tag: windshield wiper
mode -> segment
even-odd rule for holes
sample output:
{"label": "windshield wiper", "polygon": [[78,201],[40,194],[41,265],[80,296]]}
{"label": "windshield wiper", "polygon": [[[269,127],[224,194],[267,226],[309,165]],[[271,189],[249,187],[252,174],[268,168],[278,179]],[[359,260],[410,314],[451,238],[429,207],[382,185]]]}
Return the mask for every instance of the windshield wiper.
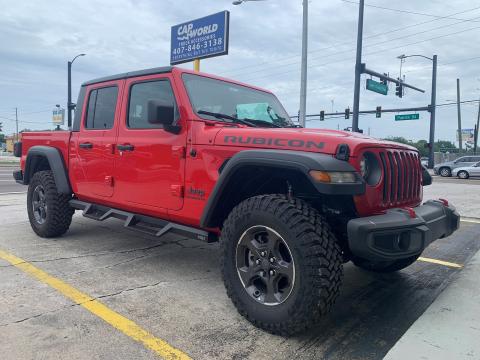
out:
{"label": "windshield wiper", "polygon": [[252,127],[256,127],[258,126],[252,123],[247,120],[241,119],[225,114],[215,112],[211,112],[203,110],[201,110],[197,111],[198,114],[202,114],[212,116],[218,119],[225,119],[230,120],[235,123],[239,123],[247,125]]}

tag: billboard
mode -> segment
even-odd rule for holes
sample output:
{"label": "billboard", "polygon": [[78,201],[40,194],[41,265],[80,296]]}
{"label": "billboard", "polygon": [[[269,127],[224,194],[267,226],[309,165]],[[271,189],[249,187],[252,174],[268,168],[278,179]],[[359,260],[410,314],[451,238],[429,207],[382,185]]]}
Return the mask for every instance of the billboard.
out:
{"label": "billboard", "polygon": [[55,125],[64,125],[65,111],[66,110],[59,108],[57,108],[53,110],[52,119],[52,123]]}
{"label": "billboard", "polygon": [[171,31],[171,43],[170,64],[172,65],[191,61],[193,60],[228,54],[229,22],[229,11],[223,11],[221,12],[187,22],[172,26]]}
{"label": "billboard", "polygon": [[[462,142],[467,143],[473,143],[474,141],[474,131],[476,131],[472,128],[473,129],[463,129],[461,130],[461,134]],[[459,141],[459,132],[457,129],[457,141]]]}

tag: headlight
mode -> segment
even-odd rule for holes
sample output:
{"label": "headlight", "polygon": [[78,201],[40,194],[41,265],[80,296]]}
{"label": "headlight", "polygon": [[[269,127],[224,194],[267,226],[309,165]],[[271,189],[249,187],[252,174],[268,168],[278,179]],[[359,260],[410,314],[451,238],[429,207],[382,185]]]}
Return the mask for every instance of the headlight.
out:
{"label": "headlight", "polygon": [[374,153],[370,152],[365,152],[360,161],[359,165],[361,174],[364,179],[368,185],[374,186],[378,184],[380,180],[382,170],[379,161]]}
{"label": "headlight", "polygon": [[329,172],[325,171],[311,170],[309,173],[315,181],[326,183],[356,183],[356,177],[354,172]]}
{"label": "headlight", "polygon": [[366,179],[367,179],[369,172],[369,164],[368,159],[364,156],[363,156],[360,162],[360,172],[363,178]]}

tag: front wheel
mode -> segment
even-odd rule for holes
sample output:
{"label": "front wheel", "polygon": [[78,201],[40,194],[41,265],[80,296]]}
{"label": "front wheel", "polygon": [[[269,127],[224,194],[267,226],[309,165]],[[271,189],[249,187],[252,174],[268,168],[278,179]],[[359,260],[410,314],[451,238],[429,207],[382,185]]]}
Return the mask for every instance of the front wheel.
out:
{"label": "front wheel", "polygon": [[30,223],[32,228],[37,235],[47,238],[59,236],[65,233],[70,226],[74,209],[69,206],[69,202],[71,196],[58,193],[52,171],[47,170],[35,173],[30,182],[27,195],[27,210]]}
{"label": "front wheel", "polygon": [[462,171],[464,170],[460,171],[457,174],[458,177],[462,179],[468,179],[469,177],[469,173],[466,171]]}
{"label": "front wheel", "polygon": [[451,175],[451,170],[447,167],[442,167],[439,171],[440,175],[443,177],[450,177]]}
{"label": "front wheel", "polygon": [[380,273],[389,273],[398,271],[403,269],[411,265],[417,260],[420,255],[417,255],[403,259],[391,261],[371,261],[364,259],[356,257],[353,258],[352,261],[356,266],[368,271]]}
{"label": "front wheel", "polygon": [[275,334],[286,335],[297,333],[314,324],[320,317],[328,312],[338,295],[343,272],[341,251],[333,234],[325,220],[317,211],[299,199],[289,199],[281,195],[262,195],[247,199],[234,208],[225,222],[222,230],[221,241],[223,253],[222,262],[222,273],[227,293],[240,313],[256,326]]}

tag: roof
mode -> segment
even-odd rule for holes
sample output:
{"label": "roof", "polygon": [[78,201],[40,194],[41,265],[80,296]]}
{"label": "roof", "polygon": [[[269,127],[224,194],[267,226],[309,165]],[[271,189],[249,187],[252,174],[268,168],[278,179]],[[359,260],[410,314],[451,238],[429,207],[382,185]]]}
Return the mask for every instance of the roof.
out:
{"label": "roof", "polygon": [[98,83],[115,80],[123,79],[140,76],[158,74],[163,73],[167,73],[172,72],[173,66],[167,66],[163,67],[159,67],[141,70],[129,72],[122,73],[99,78],[88,81],[83,83],[82,86],[85,86],[93,84]]}

